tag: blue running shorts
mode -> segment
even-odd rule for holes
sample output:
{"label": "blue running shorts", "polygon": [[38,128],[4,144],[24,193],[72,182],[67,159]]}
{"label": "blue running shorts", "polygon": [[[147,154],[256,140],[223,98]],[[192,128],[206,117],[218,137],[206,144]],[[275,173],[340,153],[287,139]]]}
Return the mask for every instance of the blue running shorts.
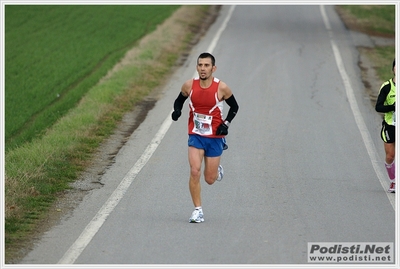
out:
{"label": "blue running shorts", "polygon": [[225,143],[225,138],[211,138],[198,135],[194,134],[189,134],[188,143],[189,148],[191,146],[199,149],[203,149],[205,153],[204,152],[204,156],[209,157],[217,157],[222,155],[223,150]]}

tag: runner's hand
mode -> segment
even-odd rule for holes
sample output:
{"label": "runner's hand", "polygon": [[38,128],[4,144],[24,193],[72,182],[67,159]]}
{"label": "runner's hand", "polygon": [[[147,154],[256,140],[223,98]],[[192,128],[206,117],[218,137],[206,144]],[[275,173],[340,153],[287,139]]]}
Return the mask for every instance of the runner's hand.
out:
{"label": "runner's hand", "polygon": [[179,110],[174,110],[172,114],[171,115],[172,119],[175,121],[179,120],[178,119],[181,115],[181,111]]}
{"label": "runner's hand", "polygon": [[229,128],[225,123],[221,123],[221,125],[219,125],[218,129],[217,127],[216,135],[228,135],[228,128]]}

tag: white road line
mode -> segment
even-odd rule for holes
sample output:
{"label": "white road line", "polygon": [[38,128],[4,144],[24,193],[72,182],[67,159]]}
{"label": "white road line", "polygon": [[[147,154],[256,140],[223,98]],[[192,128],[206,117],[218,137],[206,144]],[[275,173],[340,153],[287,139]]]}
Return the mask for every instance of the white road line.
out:
{"label": "white road line", "polygon": [[340,52],[334,39],[330,24],[323,5],[320,6],[320,11],[324,20],[325,26],[329,33],[331,45],[333,50],[337,66],[343,81],[346,90],[346,94],[357,125],[370,158],[374,169],[377,176],[394,210],[395,208],[395,199],[393,194],[387,193],[388,185],[388,180],[386,180],[386,176],[382,170],[380,166],[382,163],[378,154],[375,147],[358,106],[350,80],[346,72]]}
{"label": "white road line", "polygon": [[[172,124],[172,120],[170,116],[172,109],[164,121],[157,133],[145,150],[140,158],[125,176],[119,185],[90,222],[85,228],[77,240],[73,244],[59,261],[58,264],[73,264],[78,258],[104,223],[107,218],[117,205],[122,198],[133,181],[158,147],[166,133]],[[231,6],[227,15],[221,26],[214,37],[208,49],[208,52],[212,52],[215,47],[233,12],[235,6]]]}

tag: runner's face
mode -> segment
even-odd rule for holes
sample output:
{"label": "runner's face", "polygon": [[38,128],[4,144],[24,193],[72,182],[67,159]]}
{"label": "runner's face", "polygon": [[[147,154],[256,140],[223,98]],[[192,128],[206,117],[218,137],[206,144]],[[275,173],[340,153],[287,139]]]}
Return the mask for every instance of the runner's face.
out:
{"label": "runner's face", "polygon": [[212,66],[212,63],[211,58],[199,58],[197,64],[197,71],[201,80],[205,80],[211,77],[211,76],[215,69],[215,66]]}

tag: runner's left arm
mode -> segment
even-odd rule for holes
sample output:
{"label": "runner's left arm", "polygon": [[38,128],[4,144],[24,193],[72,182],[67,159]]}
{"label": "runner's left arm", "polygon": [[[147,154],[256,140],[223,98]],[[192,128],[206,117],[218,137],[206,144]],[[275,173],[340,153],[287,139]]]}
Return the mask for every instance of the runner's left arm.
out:
{"label": "runner's left arm", "polygon": [[231,122],[238,112],[239,106],[233,94],[228,98],[224,100],[230,107],[228,114],[226,118],[223,123],[221,123],[217,130],[216,134],[219,135],[227,135],[228,133],[228,129]]}
{"label": "runner's left arm", "polygon": [[225,100],[225,101],[230,107],[226,119],[224,120],[229,122],[229,123],[233,120],[237,113],[239,109],[239,106],[233,94],[230,97]]}

